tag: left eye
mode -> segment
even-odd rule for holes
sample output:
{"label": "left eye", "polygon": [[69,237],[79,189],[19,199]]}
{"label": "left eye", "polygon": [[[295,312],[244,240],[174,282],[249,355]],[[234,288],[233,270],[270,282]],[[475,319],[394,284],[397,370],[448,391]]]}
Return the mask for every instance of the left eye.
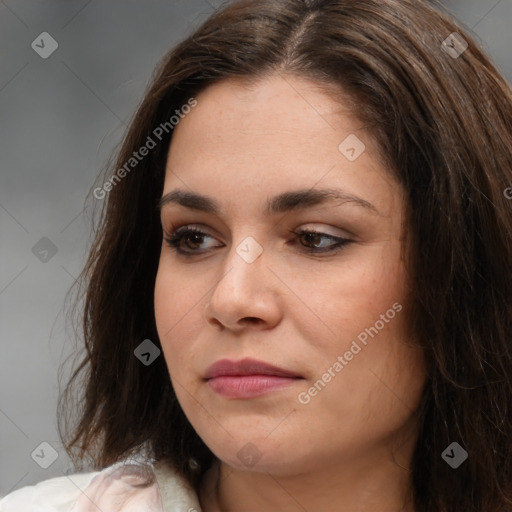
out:
{"label": "left eye", "polygon": [[[336,251],[341,249],[353,241],[352,240],[320,232],[305,230],[301,230],[297,232],[292,232],[298,236],[298,238],[306,243],[306,245],[311,244],[313,247],[306,248],[311,252],[329,252]],[[326,246],[321,244],[321,240],[327,240],[332,242],[331,244]]]}
{"label": "left eye", "polygon": [[[304,251],[310,253],[322,253],[338,251],[354,241],[325,233],[307,230],[300,230],[296,232],[292,231],[291,233],[296,235],[301,244]],[[198,250],[205,238],[214,238],[206,233],[198,229],[185,226],[176,230],[169,235],[165,240],[168,246],[182,255],[189,256],[197,255],[205,252],[205,250]],[[332,242],[325,246],[324,240]]]}

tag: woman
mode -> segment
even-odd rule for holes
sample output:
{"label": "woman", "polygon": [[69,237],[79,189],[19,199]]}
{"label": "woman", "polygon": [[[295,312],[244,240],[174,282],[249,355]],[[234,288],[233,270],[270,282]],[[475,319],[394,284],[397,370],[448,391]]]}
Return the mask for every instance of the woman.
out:
{"label": "woman", "polygon": [[187,511],[325,510],[397,512],[502,512],[512,508],[512,356],[510,347],[512,275],[512,214],[508,191],[512,181],[512,95],[509,87],[474,41],[443,12],[429,3],[392,0],[247,0],[232,3],[214,15],[165,58],[129,129],[114,170],[93,193],[107,205],[82,278],[87,282],[83,330],[87,351],[63,398],[60,418],[66,420],[71,390],[83,373],[86,385],[76,426],[62,431],[68,452],[78,461],[90,458],[96,471],[48,480],[2,499],[1,512],[24,510]]}

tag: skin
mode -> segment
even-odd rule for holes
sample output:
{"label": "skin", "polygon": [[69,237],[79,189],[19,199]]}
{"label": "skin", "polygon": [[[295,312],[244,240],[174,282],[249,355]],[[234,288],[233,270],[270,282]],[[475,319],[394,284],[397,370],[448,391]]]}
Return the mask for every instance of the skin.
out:
{"label": "skin", "polygon": [[[402,187],[382,165],[373,142],[348,110],[349,102],[341,102],[314,83],[296,76],[276,74],[251,85],[230,79],[209,87],[197,96],[198,105],[176,126],[168,157],[163,195],[177,188],[210,196],[220,203],[220,215],[197,211],[170,202],[160,211],[164,237],[155,288],[155,317],[165,359],[178,400],[195,430],[220,461],[205,475],[199,497],[204,511],[279,511],[330,510],[349,512],[414,510],[407,499],[411,484],[410,461],[417,435],[416,411],[425,382],[424,356],[407,335],[407,284],[401,250],[405,202]],[[214,392],[203,378],[208,367],[221,358],[240,359],[251,356],[302,375],[287,387],[252,399],[228,399]],[[267,198],[292,189],[339,188],[372,204],[376,212],[352,202],[337,201],[269,216],[263,214]],[[360,332],[374,325],[396,302],[404,307],[348,362],[306,405],[297,400],[347,351]],[[181,248],[203,252],[188,259],[169,247],[164,238],[182,225],[192,225],[208,234],[201,239],[182,240]],[[292,234],[302,228],[354,240],[338,252],[313,254],[308,249],[333,245],[329,238],[310,239]],[[367,148],[355,161],[349,161],[337,147],[350,134],[356,134]],[[264,251],[250,264],[235,251],[251,235]],[[250,467],[236,454],[250,442],[260,459]]]}

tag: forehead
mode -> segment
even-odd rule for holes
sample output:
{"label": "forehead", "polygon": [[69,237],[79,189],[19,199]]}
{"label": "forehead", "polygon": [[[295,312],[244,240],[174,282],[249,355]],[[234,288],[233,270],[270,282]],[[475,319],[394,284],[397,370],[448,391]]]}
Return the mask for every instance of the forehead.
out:
{"label": "forehead", "polygon": [[[374,141],[361,129],[361,123],[353,114],[352,105],[345,106],[328,94],[318,85],[302,78],[278,75],[253,83],[227,80],[208,87],[196,97],[197,104],[175,127],[168,155],[164,194],[175,188],[191,188],[204,195],[228,195],[234,192],[249,199],[263,195],[267,197],[291,189],[309,189],[317,184],[324,188],[342,187],[349,193],[361,192],[362,179],[368,184],[365,188],[377,190],[383,187],[379,181],[388,179],[375,155]],[[340,146],[346,139],[359,141],[364,150],[356,160],[350,161],[340,150]]]}
{"label": "forehead", "polygon": [[[232,79],[224,80],[208,87],[197,96],[198,105],[193,110],[193,115],[186,116],[175,129],[175,137],[180,133],[185,125],[193,126],[195,133],[203,137],[207,134],[217,142],[221,142],[227,132],[233,137],[246,135],[250,137],[263,138],[271,134],[293,134],[298,143],[306,139],[320,139],[330,132],[339,136],[348,131],[361,130],[361,123],[356,119],[354,103],[339,91],[335,100],[333,87],[328,87],[294,75],[276,75],[255,81]],[[332,94],[327,94],[328,89]]]}

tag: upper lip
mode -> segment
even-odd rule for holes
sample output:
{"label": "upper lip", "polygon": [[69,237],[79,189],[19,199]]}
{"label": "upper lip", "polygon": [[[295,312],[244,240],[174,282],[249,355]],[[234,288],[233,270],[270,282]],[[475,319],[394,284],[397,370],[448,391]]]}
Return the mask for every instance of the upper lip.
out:
{"label": "upper lip", "polygon": [[206,379],[222,376],[235,376],[258,375],[268,375],[286,377],[300,377],[300,375],[265,362],[250,358],[245,358],[238,361],[234,361],[227,359],[221,359],[209,367],[204,377]]}

